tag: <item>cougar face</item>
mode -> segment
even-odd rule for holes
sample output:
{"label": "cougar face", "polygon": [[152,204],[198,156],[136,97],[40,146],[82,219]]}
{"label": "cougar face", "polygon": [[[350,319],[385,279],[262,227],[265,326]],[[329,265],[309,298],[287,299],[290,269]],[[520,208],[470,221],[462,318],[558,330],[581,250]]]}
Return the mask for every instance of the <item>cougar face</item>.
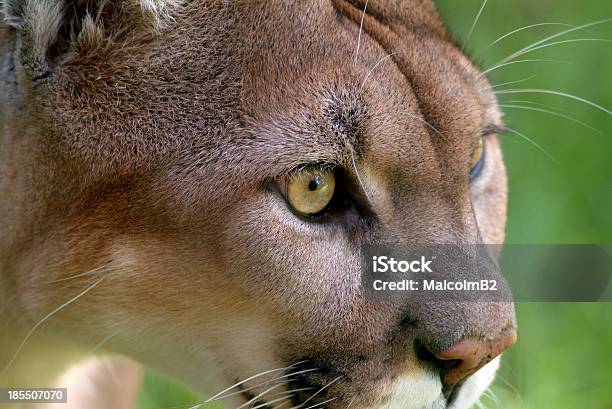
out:
{"label": "cougar face", "polygon": [[[488,82],[450,39],[430,1],[396,1],[268,2],[225,2],[162,0],[59,1],[9,0],[4,3],[3,58],[0,169],[1,212],[0,273],[3,319],[17,341],[2,351],[0,365],[7,366],[3,382],[18,382],[10,375],[39,335],[66,338],[87,348],[103,342],[106,349],[126,355],[210,394],[237,381],[242,396],[273,408],[284,404],[338,408],[468,408],[492,380],[498,361],[495,357],[515,341],[514,310],[510,303],[437,303],[409,306],[368,301],[361,294],[360,246],[365,243],[502,243],[506,210],[506,178],[496,133],[504,127]],[[64,304],[30,335],[27,331],[51,311]]]}

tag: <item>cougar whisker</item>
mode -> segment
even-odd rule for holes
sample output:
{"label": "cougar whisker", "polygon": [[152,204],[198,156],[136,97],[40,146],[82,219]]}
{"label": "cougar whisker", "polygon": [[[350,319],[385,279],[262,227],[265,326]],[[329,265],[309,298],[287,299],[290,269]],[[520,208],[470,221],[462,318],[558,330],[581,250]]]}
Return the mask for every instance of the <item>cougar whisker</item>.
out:
{"label": "cougar whisker", "polygon": [[[535,74],[528,77],[518,80],[510,81],[493,85],[489,89],[493,89],[508,85],[516,84],[518,83],[525,82],[538,76],[539,75]],[[482,88],[478,91],[482,91],[486,88]]]}
{"label": "cougar whisker", "polygon": [[529,62],[552,62],[566,64],[571,64],[571,62],[561,60],[547,59],[526,59],[524,60],[517,60],[508,62],[503,64],[491,66],[491,67],[478,74],[476,78],[480,78],[488,73],[503,67],[511,65]]}
{"label": "cougar whisker", "polygon": [[567,114],[570,113],[569,111],[554,107],[553,106],[537,102],[526,100],[506,100],[508,101],[503,101],[504,103],[519,104],[525,104],[537,106],[541,107],[558,112],[565,113]]}
{"label": "cougar whisker", "polygon": [[14,354],[8,363],[0,374],[1,378],[12,365],[27,342],[38,328],[48,319],[55,314],[64,308],[76,301],[97,286],[100,282],[106,278],[106,276],[103,276],[92,284],[86,287],[85,289],[69,300],[53,310],[42,318],[30,329],[22,341],[19,345]]}
{"label": "cougar whisker", "polygon": [[237,407],[236,409],[241,409],[251,404],[257,403],[263,396],[276,389],[280,386],[285,385],[283,384],[276,384],[266,389],[260,393],[253,397],[243,404]]}
{"label": "cougar whisker", "polygon": [[112,333],[104,338],[88,351],[87,355],[92,355],[96,352],[105,344],[112,338],[117,335],[120,331],[115,331],[117,332]]}
{"label": "cougar whisker", "polygon": [[272,403],[276,400],[276,397],[280,397],[283,396],[285,400],[286,399],[287,399],[294,396],[296,392],[311,390],[314,389],[310,387],[306,387],[304,388],[298,388],[285,391],[280,391],[276,393],[270,395],[271,398],[275,398],[274,400],[271,400],[266,403],[268,404]]}
{"label": "cougar whisker", "polygon": [[334,397],[314,405],[309,406],[304,409],[312,409],[316,407],[321,406],[330,402],[338,398]]}
{"label": "cougar whisker", "polygon": [[272,409],[278,409],[282,407],[287,404],[291,404],[291,401],[289,400],[285,400],[287,401],[282,402],[278,405],[277,405]]}
{"label": "cougar whisker", "polygon": [[487,48],[488,48],[496,44],[506,38],[514,34],[527,29],[542,26],[547,26],[551,25],[562,26],[573,28],[577,27],[576,26],[568,24],[562,23],[548,22],[543,23],[533,24],[526,26],[524,26],[509,32],[500,37],[488,45]]}
{"label": "cougar whisker", "polygon": [[357,397],[359,395],[354,395],[352,399],[348,402],[350,403],[348,404],[346,409],[350,409],[350,408]]}
{"label": "cougar whisker", "polygon": [[244,392],[248,392],[252,390],[260,387],[264,387],[270,385],[276,385],[285,384],[288,382],[286,381],[275,382],[277,378],[272,379],[272,380],[260,383],[247,388],[242,388],[237,391],[225,394],[209,401],[203,402],[204,403],[208,403],[228,398],[229,397],[243,394]]}
{"label": "cougar whisker", "polygon": [[578,30],[606,23],[612,21],[610,17],[609,19],[600,20],[598,21],[571,28],[547,37],[521,49],[510,55],[504,58],[496,64],[502,64],[511,60],[519,56],[525,51],[544,43],[549,40],[551,40]]}
{"label": "cougar whisker", "polygon": [[423,123],[428,127],[435,132],[444,139],[448,138],[440,131],[434,126],[424,119],[419,117],[419,116],[404,111],[404,114],[413,118]]}
{"label": "cougar whisker", "polygon": [[[208,403],[218,399],[220,396],[236,387],[237,387],[251,380],[261,376],[289,369],[299,364],[305,362],[303,361],[296,363],[286,367],[272,369],[260,372],[245,379],[234,384],[219,392],[206,400],[204,403]],[[189,409],[194,409],[197,407],[195,406]]]}
{"label": "cougar whisker", "polygon": [[484,404],[482,401],[481,397],[480,399],[478,399],[475,403],[476,406],[480,409],[488,409]]}
{"label": "cougar whisker", "polygon": [[363,32],[363,25],[366,12],[369,0],[366,0],[362,14],[360,24],[357,43],[353,64],[355,64],[357,61],[360,48],[362,32]]}
{"label": "cougar whisker", "polygon": [[503,103],[514,104],[526,104],[529,106],[534,105],[532,106],[541,107],[554,112],[561,113],[568,115],[572,113],[571,112],[560,108],[545,104],[537,102],[526,100],[505,100],[507,101],[502,101]]}
{"label": "cougar whisker", "polygon": [[495,94],[504,94],[527,93],[541,93],[555,95],[564,97],[578,101],[591,106],[609,115],[612,115],[612,111],[605,108],[604,107],[584,98],[579,97],[571,94],[558,91],[543,89],[539,89],[531,88],[529,89],[516,89],[502,90],[494,91]]}
{"label": "cougar whisker", "polygon": [[272,395],[275,396],[276,396],[280,394],[286,394],[298,392],[311,390],[315,388],[309,387],[304,387],[302,388],[298,388],[292,389],[285,391],[277,392],[279,393]]}
{"label": "cougar whisker", "polygon": [[400,53],[401,52],[394,52],[390,54],[389,54],[382,58],[376,63],[371,68],[366,75],[360,87],[360,90],[362,90],[367,81],[375,69],[383,62],[387,59],[391,57]]}
{"label": "cougar whisker", "polygon": [[483,395],[489,397],[496,405],[496,407],[499,407],[500,402],[498,397],[493,390],[489,386],[483,393]]}
{"label": "cougar whisker", "polygon": [[[293,376],[299,375],[301,374],[319,370],[319,368],[308,368],[310,369],[301,370],[296,372],[292,372],[275,378],[275,380],[278,379],[290,378]],[[300,363],[297,363],[292,366],[298,365]]]}
{"label": "cougar whisker", "polygon": [[602,131],[591,126],[581,121],[567,115],[541,108],[531,107],[516,105],[501,104],[498,106],[505,108],[516,109],[520,109],[533,111],[545,113],[566,119],[581,125],[585,127],[598,133],[603,135]]}
{"label": "cougar whisker", "polygon": [[580,42],[612,42],[612,40],[608,39],[594,38],[581,38],[577,39],[574,39],[558,41],[544,44],[526,50],[519,54],[514,58],[545,48],[557,45]]}
{"label": "cougar whisker", "polygon": [[552,161],[557,165],[559,165],[558,161],[547,151],[537,143],[533,140],[524,134],[512,128],[508,127],[506,127],[507,130],[521,137],[527,141],[539,150],[544,154]]}
{"label": "cougar whisker", "polygon": [[[503,384],[509,388],[511,392],[512,392],[518,397],[521,402],[522,405],[524,405],[524,400],[522,395],[515,386],[512,385],[503,375],[499,374],[498,373],[497,377]],[[504,365],[503,361],[502,360],[502,365]]]}
{"label": "cougar whisker", "polygon": [[468,44],[470,39],[479,20],[486,5],[488,1],[489,0],[484,0],[480,8],[470,29],[465,39],[464,38],[462,49],[461,47],[461,52],[463,52]]}
{"label": "cougar whisker", "polygon": [[41,284],[46,285],[57,283],[70,280],[82,277],[96,274],[102,271],[106,268],[109,267],[110,263],[109,263],[102,265],[85,272],[75,275],[51,281],[48,281]]}
{"label": "cougar whisker", "polygon": [[[225,394],[209,401],[214,401],[224,399],[228,397],[238,395],[251,390],[261,387],[267,386],[273,384],[284,384],[288,383],[291,377],[297,375],[317,370],[319,368],[313,368],[291,373],[276,377],[270,380],[266,381],[260,383],[247,388],[243,389],[227,394]],[[287,380],[281,380],[285,378]]]}
{"label": "cougar whisker", "polygon": [[[255,406],[253,406],[249,409],[257,409],[268,406],[272,404],[280,401],[287,400],[293,396],[294,395],[287,395],[289,396],[285,396],[271,400],[267,402],[262,403]],[[238,408],[235,409],[238,409],[242,407],[242,406]]]}
{"label": "cougar whisker", "polygon": [[300,404],[298,407],[302,407],[309,401],[319,394],[324,390],[331,386],[334,383],[343,378],[343,376],[342,375],[337,377],[325,385],[312,395]]}
{"label": "cougar whisker", "polygon": [[[244,403],[236,408],[234,409],[240,409],[250,404],[254,404],[258,401],[260,397],[269,392],[284,384],[285,383],[280,383],[274,385],[255,396],[249,399]],[[213,400],[208,400],[189,407],[189,409],[198,409],[214,401],[218,400],[222,398],[218,398]],[[245,392],[247,390],[241,390],[241,391],[227,395],[223,396],[223,398],[227,398],[227,397]]]}

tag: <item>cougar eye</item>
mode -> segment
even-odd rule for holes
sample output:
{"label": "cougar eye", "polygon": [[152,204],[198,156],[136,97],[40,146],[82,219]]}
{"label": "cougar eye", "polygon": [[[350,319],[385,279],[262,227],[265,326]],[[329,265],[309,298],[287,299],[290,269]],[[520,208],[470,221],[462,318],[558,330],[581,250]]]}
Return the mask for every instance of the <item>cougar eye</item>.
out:
{"label": "cougar eye", "polygon": [[309,168],[301,171],[289,177],[286,187],[286,198],[291,207],[298,213],[309,216],[314,216],[326,209],[332,200],[336,185],[335,175],[332,169]]}
{"label": "cougar eye", "polygon": [[470,164],[470,177],[475,178],[479,173],[481,171],[484,160],[484,138],[480,137],[478,140],[477,145],[472,153]]}

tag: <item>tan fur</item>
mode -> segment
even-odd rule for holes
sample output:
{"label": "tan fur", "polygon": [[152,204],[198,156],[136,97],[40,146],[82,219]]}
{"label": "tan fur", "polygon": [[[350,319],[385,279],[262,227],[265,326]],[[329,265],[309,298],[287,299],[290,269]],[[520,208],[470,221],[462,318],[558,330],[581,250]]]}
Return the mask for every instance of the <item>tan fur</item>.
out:
{"label": "tan fur", "polygon": [[[313,405],[334,397],[327,407],[372,408],[394,402],[408,408],[441,408],[440,380],[415,356],[414,340],[426,340],[435,349],[445,348],[467,335],[488,340],[514,324],[513,306],[506,304],[391,305],[368,302],[360,295],[360,244],[364,242],[419,243],[502,243],[506,214],[506,176],[496,135],[487,135],[487,157],[481,177],[469,182],[470,155],[485,126],[502,126],[491,89],[476,67],[453,45],[429,0],[369,1],[358,53],[356,47],[364,2],[339,0],[332,2],[107,0],[78,3],[76,10],[58,9],[55,1],[5,0],[4,15],[13,28],[3,28],[0,46],[4,60],[0,96],[0,238],[0,369],[16,358],[0,378],[1,385],[50,384],[64,368],[36,380],[28,369],[63,350],[60,341],[67,338],[82,354],[104,340],[103,349],[125,355],[209,394],[258,372],[295,364],[319,369],[291,381],[287,388],[305,384],[318,388],[342,376],[311,401]],[[358,189],[360,178],[370,199],[369,217],[352,213],[333,224],[309,223],[295,217],[280,196],[266,188],[271,180],[305,164],[326,162],[344,168],[348,183]],[[78,298],[53,314],[26,339],[28,332],[47,314],[80,294]],[[293,398],[298,404],[313,393],[300,392]]]}

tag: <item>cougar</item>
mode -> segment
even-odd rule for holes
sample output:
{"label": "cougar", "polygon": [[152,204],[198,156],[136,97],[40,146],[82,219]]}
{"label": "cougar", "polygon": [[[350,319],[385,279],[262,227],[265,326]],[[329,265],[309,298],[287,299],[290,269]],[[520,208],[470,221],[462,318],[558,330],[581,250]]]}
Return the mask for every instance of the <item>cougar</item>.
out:
{"label": "cougar", "polygon": [[[497,135],[505,128],[488,80],[452,40],[430,0],[235,1],[175,0],[2,0],[0,110],[0,387],[68,387],[68,408],[131,408],[139,385],[140,365],[167,375],[210,398],[228,401],[228,407],[467,409],[492,382],[502,352],[516,341],[516,324],[512,302],[435,302],[410,305],[370,301],[362,294],[360,247],[365,243],[488,243],[503,243],[506,218],[506,176]],[[105,358],[87,361],[91,353]]]}

